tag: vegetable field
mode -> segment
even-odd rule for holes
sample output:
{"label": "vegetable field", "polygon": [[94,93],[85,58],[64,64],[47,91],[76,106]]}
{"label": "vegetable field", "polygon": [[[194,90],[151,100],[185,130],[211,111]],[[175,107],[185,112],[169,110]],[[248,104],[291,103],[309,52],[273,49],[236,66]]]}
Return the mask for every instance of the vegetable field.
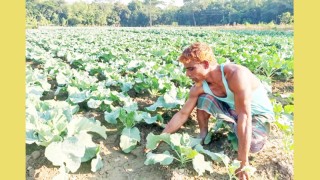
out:
{"label": "vegetable field", "polygon": [[[268,143],[262,152],[250,155],[251,166],[244,169],[252,174],[253,179],[293,179],[293,32],[285,31],[221,30],[206,28],[103,28],[96,27],[61,28],[37,28],[26,32],[26,168],[26,179],[232,179],[240,163],[236,160],[237,140],[227,124],[211,117],[210,122],[210,132],[202,146],[197,138],[199,131],[195,113],[191,114],[187,123],[175,134],[160,134],[164,126],[185,102],[193,82],[186,76],[182,64],[177,60],[184,48],[197,41],[206,42],[212,47],[219,63],[231,62],[244,65],[259,77],[269,92],[276,116],[276,122],[272,124],[272,131]],[[152,150],[146,153],[145,148]],[[164,142],[157,146],[160,141]]]}

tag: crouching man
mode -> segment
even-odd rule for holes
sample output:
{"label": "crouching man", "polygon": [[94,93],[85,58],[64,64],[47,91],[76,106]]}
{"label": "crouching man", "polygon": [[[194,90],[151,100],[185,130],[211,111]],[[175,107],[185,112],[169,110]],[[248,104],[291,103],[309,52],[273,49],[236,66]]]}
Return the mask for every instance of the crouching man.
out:
{"label": "crouching man", "polygon": [[[197,120],[199,124],[200,132],[200,136],[203,140],[208,132],[208,120],[211,115],[218,119],[221,119],[233,123],[234,130],[238,139],[238,160],[241,161],[241,166],[238,171],[244,166],[249,164],[248,156],[250,152],[257,152],[261,150],[266,142],[269,131],[269,122],[273,121],[274,117],[273,108],[266,91],[259,79],[251,72],[246,67],[232,63],[218,64],[214,56],[211,48],[205,43],[195,43],[185,49],[179,59],[183,64],[186,70],[186,75],[194,81],[195,85],[191,87],[188,100],[185,103],[180,111],[175,114],[166,126],[162,133],[174,133],[185,123],[196,105],[197,107]],[[248,174],[242,171],[237,174],[240,179],[249,179]]]}

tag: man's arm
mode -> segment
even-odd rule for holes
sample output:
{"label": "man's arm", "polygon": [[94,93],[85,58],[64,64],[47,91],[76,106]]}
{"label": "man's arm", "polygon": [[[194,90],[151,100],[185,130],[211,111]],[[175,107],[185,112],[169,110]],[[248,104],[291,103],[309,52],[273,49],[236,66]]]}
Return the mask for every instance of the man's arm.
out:
{"label": "man's arm", "polygon": [[[234,95],[235,104],[236,112],[238,116],[237,124],[238,138],[238,158],[241,162],[241,167],[250,164],[248,159],[251,142],[252,130],[251,102],[252,87],[252,83],[251,79],[252,75],[250,71],[244,68],[239,68],[232,73],[229,79],[229,86],[231,91],[233,91]],[[245,178],[242,176],[247,176],[246,174],[240,173],[240,179]]]}
{"label": "man's arm", "polygon": [[177,131],[187,120],[192,111],[196,105],[198,98],[199,95],[203,93],[203,90],[201,86],[193,86],[190,91],[188,100],[186,102],[182,108],[179,112],[175,114],[166,126],[162,133],[173,133]]}
{"label": "man's arm", "polygon": [[236,95],[235,93],[235,100],[236,112],[238,115],[237,126],[238,138],[239,142],[238,153],[238,160],[242,161],[241,165],[242,164],[245,165],[249,162],[248,157],[251,143],[252,129],[252,119],[251,114],[250,99],[247,91],[245,91]]}

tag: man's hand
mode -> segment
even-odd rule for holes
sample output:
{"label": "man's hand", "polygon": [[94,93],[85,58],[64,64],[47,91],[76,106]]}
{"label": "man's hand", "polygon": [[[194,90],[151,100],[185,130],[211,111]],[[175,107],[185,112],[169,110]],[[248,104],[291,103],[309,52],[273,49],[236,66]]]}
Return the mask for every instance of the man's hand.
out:
{"label": "man's hand", "polygon": [[246,171],[240,171],[239,169],[236,171],[238,179],[241,180],[249,180],[249,177]]}
{"label": "man's hand", "polygon": [[247,162],[245,163],[241,163],[241,164],[240,168],[237,169],[235,173],[236,173],[236,174],[239,179],[240,180],[249,180],[249,176],[247,172],[245,171],[241,171],[241,169],[245,166],[249,165],[249,163]]}

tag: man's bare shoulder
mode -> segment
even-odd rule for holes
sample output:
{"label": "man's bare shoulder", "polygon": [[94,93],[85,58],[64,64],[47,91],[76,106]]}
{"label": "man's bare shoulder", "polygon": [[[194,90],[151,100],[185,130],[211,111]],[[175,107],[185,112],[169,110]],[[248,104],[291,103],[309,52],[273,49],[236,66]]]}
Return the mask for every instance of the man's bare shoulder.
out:
{"label": "man's bare shoulder", "polygon": [[231,63],[227,63],[229,64],[226,64],[224,69],[225,71],[226,79],[228,80],[230,88],[233,89],[233,87],[238,85],[241,84],[246,84],[246,86],[251,87],[254,89],[258,86],[260,81],[258,79],[247,67],[240,65]]}
{"label": "man's bare shoulder", "polygon": [[251,74],[251,71],[246,67],[238,64],[230,63],[226,63],[224,66],[224,71],[226,75],[231,75],[235,73],[247,73]]}
{"label": "man's bare shoulder", "polygon": [[224,66],[224,70],[225,76],[228,82],[233,80],[234,79],[236,81],[242,80],[244,78],[248,80],[252,81],[253,84],[256,80],[257,82],[257,77],[246,67],[238,64],[230,63],[226,63]]}

